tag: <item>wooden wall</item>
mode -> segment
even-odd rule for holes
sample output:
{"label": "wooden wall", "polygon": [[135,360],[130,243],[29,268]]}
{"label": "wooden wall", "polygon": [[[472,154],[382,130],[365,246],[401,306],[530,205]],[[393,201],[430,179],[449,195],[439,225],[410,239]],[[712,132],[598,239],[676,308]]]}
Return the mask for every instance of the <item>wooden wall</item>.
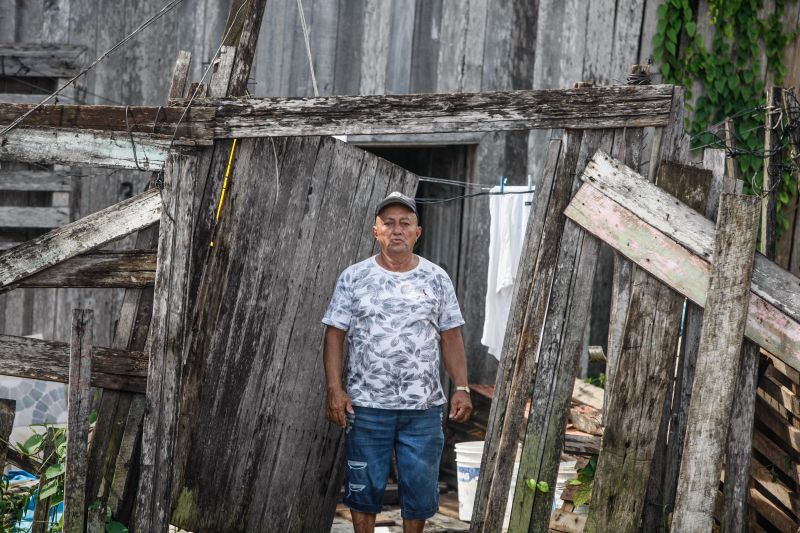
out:
{"label": "wooden wall", "polygon": [[[580,80],[599,84],[623,84],[631,64],[645,62],[651,55],[659,5],[666,0],[464,0],[302,0],[319,89],[321,95],[439,92],[568,87]],[[99,65],[88,77],[87,103],[160,104],[163,100],[172,64],[180,48],[193,52],[192,79],[199,79],[219,44],[230,0],[195,0],[183,3],[123,49]],[[162,7],[164,0],[0,0],[0,35],[12,35],[17,42],[66,42],[87,45],[93,58]],[[296,0],[271,0],[267,5],[248,91],[257,96],[310,96],[313,92]],[[468,326],[465,331],[472,382],[493,382],[497,364],[480,344],[486,282],[488,238],[488,200],[481,198],[465,202],[461,210],[458,291]],[[4,313],[0,328],[9,333],[41,333],[65,340],[68,308],[78,301],[97,309],[96,340],[107,343],[119,302],[113,291],[53,291],[9,295],[11,311]],[[529,133],[471,135],[473,162],[465,167],[464,179],[476,183],[497,183],[501,174],[512,184],[524,184],[530,172],[535,182],[542,167],[548,139],[561,132],[535,131]],[[130,182],[138,193],[144,185],[144,177],[122,172],[94,174],[83,177],[77,202],[83,214],[118,201]],[[604,248],[598,270],[590,344],[605,345],[611,252]],[[795,83],[800,50],[792,48],[787,55],[790,83]],[[424,140],[441,144],[464,143],[464,135],[437,135]],[[800,8],[788,5],[785,19],[789,26],[796,25]],[[706,29],[705,1],[700,0],[698,26]],[[391,141],[414,146],[422,138],[396,137]],[[63,301],[53,317],[43,301]]]}
{"label": "wooden wall", "polygon": [[[81,102],[99,104],[164,104],[172,67],[179,49],[191,50],[197,60],[193,66],[193,78],[199,79],[203,68],[218,46],[229,1],[200,0],[184,3],[158,21],[126,46],[105,60],[89,73],[85,85],[86,91],[78,95]],[[0,41],[27,43],[76,44],[88,47],[87,60],[93,60],[166,5],[163,0],[127,0],[111,2],[103,0],[0,0]],[[17,335],[41,334],[46,339],[70,340],[71,308],[87,307],[95,310],[94,338],[97,345],[110,345],[122,298],[122,290],[98,289],[18,289],[0,297],[0,332]],[[69,171],[75,175],[70,201],[74,207],[73,217],[82,217],[143,191],[150,176],[146,173],[73,168]],[[32,198],[29,193],[0,193],[0,204],[50,205],[50,198]],[[133,240],[127,237],[111,247],[132,248]],[[1,163],[3,169],[20,168],[8,163]]]}

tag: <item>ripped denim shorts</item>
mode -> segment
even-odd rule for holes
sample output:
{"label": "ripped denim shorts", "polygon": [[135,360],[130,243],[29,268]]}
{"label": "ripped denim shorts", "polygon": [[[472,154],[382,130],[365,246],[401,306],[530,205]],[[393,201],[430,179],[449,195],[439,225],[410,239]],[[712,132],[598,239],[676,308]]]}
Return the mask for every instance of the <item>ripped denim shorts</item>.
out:
{"label": "ripped denim shorts", "polygon": [[396,451],[399,491],[402,517],[406,519],[419,520],[430,518],[438,511],[439,501],[438,479],[440,460],[444,442],[442,427],[442,406],[423,410],[389,410],[354,406],[355,415],[348,414],[345,442],[346,465],[344,503],[353,510],[368,513],[377,513],[381,511],[385,489],[392,459],[392,450]]}

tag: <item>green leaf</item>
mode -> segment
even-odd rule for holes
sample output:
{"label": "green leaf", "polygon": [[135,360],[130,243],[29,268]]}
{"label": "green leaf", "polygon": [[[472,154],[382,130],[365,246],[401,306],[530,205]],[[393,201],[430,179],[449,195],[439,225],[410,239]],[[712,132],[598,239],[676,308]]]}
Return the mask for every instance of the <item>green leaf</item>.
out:
{"label": "green leaf", "polygon": [[785,190],[781,190],[779,193],[778,198],[781,203],[785,205],[789,203],[789,197]]}
{"label": "green leaf", "polygon": [[39,434],[34,434],[29,437],[25,442],[25,443],[21,445],[23,453],[27,455],[31,455],[37,453],[43,443],[43,435]]}
{"label": "green leaf", "polygon": [[693,37],[695,35],[696,31],[696,23],[692,21],[690,21],[686,23],[685,27],[686,33],[687,33],[689,37]]}
{"label": "green leaf", "polygon": [[39,496],[39,500],[44,500],[54,495],[59,492],[59,488],[57,484],[53,484],[52,486],[46,486],[42,491]]}
{"label": "green leaf", "polygon": [[676,50],[677,50],[675,42],[667,41],[664,44],[665,47],[673,56],[676,55]]}
{"label": "green leaf", "polygon": [[95,423],[98,417],[98,414],[97,410],[92,410],[89,416],[89,424],[91,424]]}
{"label": "green leaf", "polygon": [[57,477],[65,473],[65,468],[63,463],[59,463],[51,466],[46,469],[45,474],[45,478],[49,480]]}
{"label": "green leaf", "polygon": [[119,522],[112,521],[106,524],[106,533],[129,533],[129,529]]}
{"label": "green leaf", "polygon": [[536,484],[536,487],[540,492],[545,493],[549,492],[549,484],[545,481],[541,481]]}
{"label": "green leaf", "polygon": [[526,479],[525,482],[526,486],[529,490],[534,491],[536,490],[536,480],[534,479]]}
{"label": "green leaf", "polygon": [[568,481],[569,486],[570,485],[581,485],[584,483],[578,479],[572,479]]}

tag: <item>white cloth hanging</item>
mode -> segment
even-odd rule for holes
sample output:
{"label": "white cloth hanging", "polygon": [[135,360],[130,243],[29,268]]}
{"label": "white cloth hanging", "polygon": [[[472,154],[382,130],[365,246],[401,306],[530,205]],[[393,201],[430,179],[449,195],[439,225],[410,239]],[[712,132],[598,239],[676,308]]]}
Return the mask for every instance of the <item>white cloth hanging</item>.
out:
{"label": "white cloth hanging", "polygon": [[[510,309],[515,278],[524,240],[533,194],[490,195],[490,231],[489,258],[484,326],[481,342],[496,359],[500,360],[507,321]],[[503,191],[513,193],[529,190],[528,186],[505,186]],[[500,187],[493,187],[490,192],[500,192]]]}

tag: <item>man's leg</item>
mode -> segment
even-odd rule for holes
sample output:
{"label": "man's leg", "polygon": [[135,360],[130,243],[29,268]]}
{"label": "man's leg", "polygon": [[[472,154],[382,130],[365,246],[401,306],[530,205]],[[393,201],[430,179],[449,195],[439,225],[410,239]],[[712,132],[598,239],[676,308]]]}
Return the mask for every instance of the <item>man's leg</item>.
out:
{"label": "man's leg", "polygon": [[387,481],[394,441],[395,420],[392,411],[354,406],[355,415],[348,415],[348,423],[345,436],[345,492],[344,503],[350,508],[356,533],[373,533],[376,514],[381,511],[385,486]]}
{"label": "man's leg", "polygon": [[404,521],[404,533],[422,532],[426,520],[434,515],[438,510],[439,497],[438,490],[438,481],[439,467],[444,440],[442,429],[441,406],[423,411],[410,410],[398,418],[398,428],[395,443],[398,471],[398,483],[400,492],[401,510]]}
{"label": "man's leg", "polygon": [[376,519],[376,514],[359,512],[351,509],[351,515],[354,527],[354,533],[373,533]]}
{"label": "man's leg", "polygon": [[426,522],[426,520],[413,520],[403,519],[403,533],[422,533]]}

